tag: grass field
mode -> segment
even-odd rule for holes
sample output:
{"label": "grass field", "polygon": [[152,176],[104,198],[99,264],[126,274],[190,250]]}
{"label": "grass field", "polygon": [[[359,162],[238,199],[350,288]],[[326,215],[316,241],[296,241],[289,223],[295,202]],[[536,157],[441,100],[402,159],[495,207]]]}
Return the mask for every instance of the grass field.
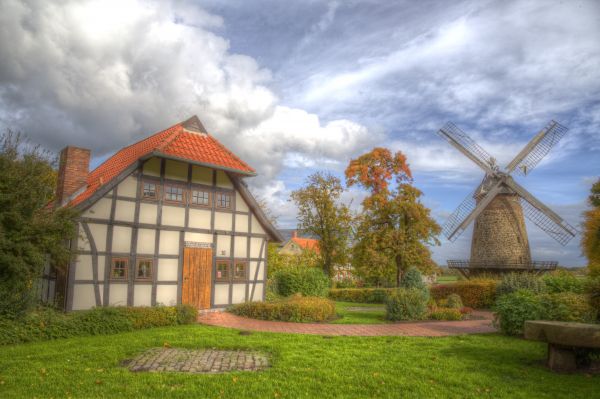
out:
{"label": "grass field", "polygon": [[[333,324],[383,324],[388,322],[385,319],[385,310],[379,310],[385,305],[381,304],[362,303],[344,302],[336,301],[336,312],[339,318],[330,322]],[[348,310],[348,308],[370,308],[371,310],[360,311],[352,310]]]}
{"label": "grass field", "polygon": [[438,276],[436,280],[436,283],[440,284],[444,284],[453,283],[459,281],[459,277],[458,276],[448,275],[446,276]]}
{"label": "grass field", "polygon": [[[473,397],[518,398],[597,397],[600,378],[581,375],[562,375],[549,372],[540,364],[545,355],[544,344],[496,335],[477,335],[439,338],[391,337],[329,337],[264,333],[242,335],[236,330],[196,325],[159,328],[122,334],[59,340],[0,348],[0,398],[40,397],[105,397],[136,398],[140,397],[203,398],[221,397],[226,398],[284,398],[387,397],[468,398]],[[122,361],[152,347],[161,347],[166,343],[172,347],[195,348],[212,347],[234,349],[252,349],[268,352],[273,367],[263,372],[239,372],[226,374],[194,375],[179,373],[132,373],[120,365]]]}

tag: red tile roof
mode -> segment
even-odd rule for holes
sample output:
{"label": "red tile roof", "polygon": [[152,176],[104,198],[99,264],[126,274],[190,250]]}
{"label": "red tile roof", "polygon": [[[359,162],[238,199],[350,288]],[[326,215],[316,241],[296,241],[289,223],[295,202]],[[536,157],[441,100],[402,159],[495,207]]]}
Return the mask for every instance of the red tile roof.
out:
{"label": "red tile roof", "polygon": [[292,237],[291,240],[298,245],[303,249],[312,250],[318,253],[320,252],[319,245],[319,243],[317,239],[306,238],[296,237]]}
{"label": "red tile roof", "polygon": [[212,136],[208,134],[196,116],[122,149],[109,158],[88,175],[86,189],[70,201],[70,205],[77,205],[89,198],[99,189],[107,184],[113,179],[143,157],[150,155],[163,156],[201,164],[218,169],[222,169],[247,175],[255,175],[255,171]]}

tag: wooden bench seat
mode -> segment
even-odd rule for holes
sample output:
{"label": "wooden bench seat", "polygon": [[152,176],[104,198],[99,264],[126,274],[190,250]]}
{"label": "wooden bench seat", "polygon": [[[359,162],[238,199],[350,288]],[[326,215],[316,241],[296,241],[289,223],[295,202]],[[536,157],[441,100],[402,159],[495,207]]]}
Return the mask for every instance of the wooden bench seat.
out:
{"label": "wooden bench seat", "polygon": [[595,349],[600,349],[600,324],[589,324],[568,322],[548,321],[525,321],[524,334],[525,339],[546,342],[548,343],[548,365],[552,370],[557,371],[571,372],[577,370],[578,356],[586,356],[588,351]]}

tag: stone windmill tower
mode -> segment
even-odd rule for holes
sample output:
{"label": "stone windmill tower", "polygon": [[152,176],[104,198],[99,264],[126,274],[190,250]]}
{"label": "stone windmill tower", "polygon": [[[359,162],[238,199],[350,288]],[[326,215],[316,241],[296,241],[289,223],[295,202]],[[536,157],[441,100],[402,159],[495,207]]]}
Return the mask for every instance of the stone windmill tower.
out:
{"label": "stone windmill tower", "polygon": [[525,177],[564,135],[568,129],[553,120],[526,145],[520,152],[502,171],[491,156],[473,140],[452,123],[448,123],[437,133],[484,170],[485,176],[481,183],[459,206],[451,215],[443,227],[443,233],[452,242],[474,221],[470,261],[448,260],[449,267],[458,270],[467,277],[484,272],[503,272],[520,270],[531,271],[541,271],[555,269],[557,261],[532,262],[524,217],[526,217],[562,245],[566,245],[576,234],[576,230],[512,179],[511,172],[517,172]]}

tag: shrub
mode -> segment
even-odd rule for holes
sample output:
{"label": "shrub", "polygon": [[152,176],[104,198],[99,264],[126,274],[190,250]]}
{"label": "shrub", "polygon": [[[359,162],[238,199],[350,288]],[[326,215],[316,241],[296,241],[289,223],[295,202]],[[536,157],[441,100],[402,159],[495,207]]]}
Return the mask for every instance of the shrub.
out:
{"label": "shrub", "polygon": [[386,318],[393,321],[404,320],[422,320],[426,314],[428,298],[421,289],[414,288],[400,288],[389,295],[386,300]]}
{"label": "shrub", "polygon": [[548,274],[544,275],[542,279],[544,281],[547,291],[551,293],[573,292],[574,293],[583,293],[585,288],[585,282],[566,270],[558,270]]}
{"label": "shrub", "polygon": [[422,276],[418,269],[414,268],[415,267],[410,267],[403,275],[400,283],[400,287],[405,288],[409,288],[426,289],[426,286],[422,279]]}
{"label": "shrub", "polygon": [[19,320],[0,319],[0,345],[90,335],[110,334],[152,327],[194,323],[197,316],[197,310],[189,305],[179,305],[175,307],[108,307],[65,313],[49,308],[41,308],[29,313]]}
{"label": "shrub", "polygon": [[345,277],[335,282],[335,288],[340,288],[338,289],[347,288],[355,288],[360,285],[360,281],[356,279],[347,277]]}
{"label": "shrub", "polygon": [[585,284],[585,292],[589,295],[590,299],[590,303],[592,307],[596,310],[596,316],[598,321],[600,321],[600,276],[597,277],[589,278],[588,279]]}
{"label": "shrub", "polygon": [[459,309],[463,307],[463,304],[461,298],[458,294],[450,294],[447,299],[447,301],[446,305],[448,308],[455,309]]}
{"label": "shrub", "polygon": [[544,281],[532,273],[524,272],[522,273],[511,273],[503,275],[501,282],[498,284],[496,293],[497,297],[514,292],[518,290],[528,290],[534,293],[541,293],[545,291],[545,286]]}
{"label": "shrub", "polygon": [[280,270],[274,274],[274,280],[275,292],[280,295],[286,297],[298,293],[304,296],[309,296],[326,297],[329,291],[330,282],[328,278],[321,269],[310,267],[305,268],[299,267]]}
{"label": "shrub", "polygon": [[363,303],[385,303],[387,295],[396,290],[389,288],[348,288],[346,289],[331,289],[329,292],[329,298],[336,301],[354,302]]}
{"label": "shrub", "polygon": [[596,319],[596,311],[590,304],[588,296],[571,292],[563,292],[559,293],[542,295],[540,299],[543,309],[543,319],[571,322],[593,323]]}
{"label": "shrub", "polygon": [[452,284],[443,284],[430,287],[430,295],[439,302],[451,294],[456,294],[460,296],[464,305],[474,308],[489,308],[493,306],[496,292],[496,280],[489,280],[479,279],[477,280],[460,281]]}
{"label": "shrub", "polygon": [[250,302],[234,305],[228,309],[232,313],[240,316],[264,320],[272,320],[298,322],[319,322],[329,320],[335,316],[335,303],[328,299],[317,297],[311,297],[293,296],[285,299],[272,302]]}
{"label": "shrub", "polygon": [[519,290],[505,295],[500,296],[497,301],[495,306],[496,316],[494,323],[504,334],[511,335],[522,335],[525,320],[537,320],[542,319],[543,311],[539,296],[528,290]]}
{"label": "shrub", "polygon": [[440,308],[434,311],[429,314],[429,318],[433,320],[446,320],[450,321],[461,320],[463,317],[463,313],[459,309],[451,308]]}

